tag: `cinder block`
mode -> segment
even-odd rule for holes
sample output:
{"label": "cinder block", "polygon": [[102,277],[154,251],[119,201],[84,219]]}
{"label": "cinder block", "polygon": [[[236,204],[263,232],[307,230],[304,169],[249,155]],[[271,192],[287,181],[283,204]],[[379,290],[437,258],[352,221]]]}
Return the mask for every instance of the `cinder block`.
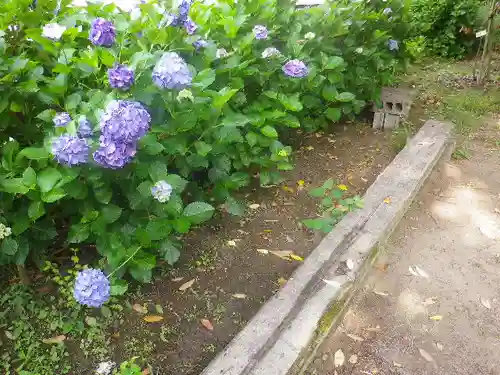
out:
{"label": "cinder block", "polygon": [[394,114],[386,113],[385,116],[383,128],[386,129],[394,129],[398,128],[401,118],[401,116],[396,114]]}
{"label": "cinder block", "polygon": [[374,116],[373,127],[373,128],[378,129],[383,129],[384,125],[385,113],[383,112],[375,112]]}
{"label": "cinder block", "polygon": [[401,120],[406,118],[409,114],[414,96],[414,92],[408,90],[397,88],[383,88],[381,94],[382,109],[374,105],[373,109],[375,113],[373,127],[378,129],[382,128],[387,129],[394,129],[398,127]]}

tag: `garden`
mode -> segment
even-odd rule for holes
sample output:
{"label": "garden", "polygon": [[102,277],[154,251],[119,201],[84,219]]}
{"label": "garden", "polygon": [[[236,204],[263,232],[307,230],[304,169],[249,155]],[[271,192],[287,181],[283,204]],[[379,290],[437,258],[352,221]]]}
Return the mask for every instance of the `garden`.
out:
{"label": "garden", "polygon": [[[125,10],[118,4],[89,3],[81,6],[69,0],[6,0],[0,4],[0,130],[0,266],[0,370],[9,375],[84,374],[197,374],[221,350],[345,214],[363,205],[361,195],[404,144],[406,132],[377,132],[371,129],[370,107],[379,105],[381,88],[402,83],[410,64],[432,57],[467,60],[483,50],[484,80],[495,83],[494,70],[489,68],[494,48],[496,7],[476,0],[416,0],[326,1],[323,5],[298,9],[290,0],[143,1]],[[486,41],[475,36],[480,29],[488,29]],[[418,126],[422,113],[418,111],[409,119]]]}

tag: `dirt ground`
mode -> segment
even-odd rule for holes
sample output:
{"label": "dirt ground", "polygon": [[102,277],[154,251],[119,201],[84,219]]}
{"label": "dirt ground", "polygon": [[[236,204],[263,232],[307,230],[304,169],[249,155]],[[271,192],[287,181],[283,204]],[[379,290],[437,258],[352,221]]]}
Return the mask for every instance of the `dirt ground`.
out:
{"label": "dirt ground", "polygon": [[[338,329],[330,333],[319,349],[313,363],[307,372],[308,375],[360,374],[441,375],[487,375],[500,374],[500,253],[500,129],[498,118],[486,122],[469,140],[470,159],[449,162],[442,167],[440,172],[435,172],[393,235]],[[340,366],[341,352],[345,356],[344,364]],[[335,352],[337,356],[337,368],[335,364]]]}
{"label": "dirt ground", "polygon": [[[335,129],[331,134],[303,135],[299,137],[294,170],[286,174],[285,183],[266,189],[255,187],[242,196],[247,205],[258,204],[259,208],[251,209],[243,218],[221,217],[187,237],[180,266],[165,273],[163,278],[159,278],[147,293],[137,293],[130,302],[149,305],[153,313],[157,304],[162,306],[164,322],[153,324],[143,322],[141,314],[132,310],[117,330],[114,343],[117,361],[134,354],[148,359],[154,369],[163,375],[197,375],[209,362],[234,336],[258,310],[263,303],[276,292],[301,262],[288,261],[272,255],[263,255],[256,249],[289,250],[304,258],[313,250],[322,238],[322,234],[311,232],[301,225],[301,219],[315,217],[318,211],[317,200],[308,196],[307,192],[331,177],[348,186],[350,193],[361,195],[393,158],[395,152],[391,146],[391,133],[375,132],[368,123],[358,125],[353,123]],[[201,319],[208,319],[214,326],[213,332],[200,325]],[[193,285],[184,291],[179,291],[180,285],[194,279]],[[301,179],[305,185],[298,186]]]}

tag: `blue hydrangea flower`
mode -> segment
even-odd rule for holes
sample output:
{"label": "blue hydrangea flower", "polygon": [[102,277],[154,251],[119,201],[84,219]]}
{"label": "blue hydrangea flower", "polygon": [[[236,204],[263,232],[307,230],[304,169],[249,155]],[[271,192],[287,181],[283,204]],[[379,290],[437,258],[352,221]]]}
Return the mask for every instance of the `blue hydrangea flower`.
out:
{"label": "blue hydrangea flower", "polygon": [[54,154],[54,158],[58,163],[66,165],[70,167],[87,163],[89,154],[90,148],[85,139],[82,139],[75,136],[66,135],[62,135],[52,140],[52,153]]}
{"label": "blue hydrangea flower", "polygon": [[55,115],[53,119],[53,122],[56,127],[65,127],[68,123],[72,121],[71,116],[66,112],[60,112]]}
{"label": "blue hydrangea flower", "polygon": [[388,15],[392,13],[394,11],[390,8],[386,8],[383,10],[383,14],[386,15]]}
{"label": "blue hydrangea flower", "polygon": [[398,41],[391,39],[389,40],[388,41],[388,47],[390,51],[395,51],[399,50],[399,46]]}
{"label": "blue hydrangea flower", "polygon": [[190,35],[194,34],[198,27],[189,17],[183,24],[186,31],[189,35]]}
{"label": "blue hydrangea flower", "polygon": [[300,78],[304,77],[308,75],[309,71],[307,67],[302,61],[298,60],[289,60],[282,68],[283,72],[289,77]]}
{"label": "blue hydrangea flower", "polygon": [[177,21],[178,25],[183,24],[188,18],[189,12],[192,4],[192,0],[182,0],[181,4],[180,5],[179,4]]}
{"label": "blue hydrangea flower", "polygon": [[185,61],[175,52],[165,52],[153,68],[152,79],[155,85],[162,89],[176,89],[180,90],[191,86],[192,80],[192,75]]}
{"label": "blue hydrangea flower", "polygon": [[167,202],[170,198],[171,194],[173,190],[172,186],[170,184],[163,180],[159,181],[155,184],[155,185],[151,187],[151,193],[154,198],[155,199],[161,203],[163,203]]}
{"label": "blue hydrangea flower", "polygon": [[90,34],[89,39],[94,45],[107,47],[111,47],[115,43],[116,37],[116,31],[113,23],[102,18],[97,18],[92,22]]}
{"label": "blue hydrangea flower", "polygon": [[273,47],[268,47],[261,53],[262,58],[266,59],[277,56],[281,55],[280,51],[277,49]]}
{"label": "blue hydrangea flower", "polygon": [[136,142],[128,142],[130,143],[116,141],[101,135],[99,148],[93,153],[93,157],[96,163],[105,168],[114,169],[121,169],[132,160],[136,153]]}
{"label": "blue hydrangea flower", "polygon": [[90,138],[93,134],[92,126],[90,122],[85,116],[82,116],[79,120],[78,125],[79,123],[79,126],[77,132],[78,137],[83,138]]}
{"label": "blue hydrangea flower", "polygon": [[166,13],[163,17],[158,26],[160,28],[171,26],[178,26],[178,17],[175,15],[170,13]]}
{"label": "blue hydrangea flower", "polygon": [[268,31],[265,25],[257,25],[253,27],[253,32],[256,39],[267,39],[268,37]]}
{"label": "blue hydrangea flower", "polygon": [[100,307],[110,299],[110,283],[107,277],[101,270],[95,269],[86,269],[78,272],[75,282],[73,294],[77,302],[83,305],[96,308]]}
{"label": "blue hydrangea flower", "polygon": [[141,103],[133,101],[113,100],[107,105],[105,113],[101,116],[100,124],[101,134],[108,140],[120,143],[128,143],[135,142],[147,133],[150,127],[151,117],[149,113]]}
{"label": "blue hydrangea flower", "polygon": [[205,48],[207,47],[209,43],[206,40],[200,39],[193,43],[194,48],[195,46],[196,51],[198,51],[203,48]]}
{"label": "blue hydrangea flower", "polygon": [[135,78],[134,71],[125,65],[117,64],[112,68],[108,70],[108,76],[109,82],[111,87],[122,90],[128,90],[134,84]]}

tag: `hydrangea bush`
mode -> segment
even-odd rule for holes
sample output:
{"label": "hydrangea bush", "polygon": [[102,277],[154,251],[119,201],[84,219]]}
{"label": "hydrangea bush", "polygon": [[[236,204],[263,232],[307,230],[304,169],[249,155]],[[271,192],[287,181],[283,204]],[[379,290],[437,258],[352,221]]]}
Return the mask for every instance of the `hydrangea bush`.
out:
{"label": "hydrangea bush", "polygon": [[[275,182],[280,172],[291,169],[291,147],[282,142],[282,135],[301,128],[311,132],[359,112],[368,101],[377,99],[381,87],[389,83],[405,62],[406,9],[400,0],[343,2],[336,1],[317,8],[295,10],[290,0],[220,0],[211,4],[186,0],[145,2],[130,12],[123,12],[113,4],[72,7],[67,0],[57,9],[53,0],[6,0],[0,4],[0,58],[1,163],[0,167],[1,223],[13,231],[0,245],[0,263],[23,264],[29,258],[38,263],[49,255],[55,241],[63,239],[69,244],[95,244],[107,274],[117,269],[116,277],[127,272],[139,281],[149,282],[158,258],[173,265],[180,256],[179,238],[193,227],[213,217],[215,204],[230,213],[241,211],[230,193],[247,185],[256,169],[262,185]],[[78,281],[74,297],[89,305],[101,303],[95,297],[109,292],[97,273]],[[95,279],[101,284],[97,289],[86,289],[86,284]]]}

